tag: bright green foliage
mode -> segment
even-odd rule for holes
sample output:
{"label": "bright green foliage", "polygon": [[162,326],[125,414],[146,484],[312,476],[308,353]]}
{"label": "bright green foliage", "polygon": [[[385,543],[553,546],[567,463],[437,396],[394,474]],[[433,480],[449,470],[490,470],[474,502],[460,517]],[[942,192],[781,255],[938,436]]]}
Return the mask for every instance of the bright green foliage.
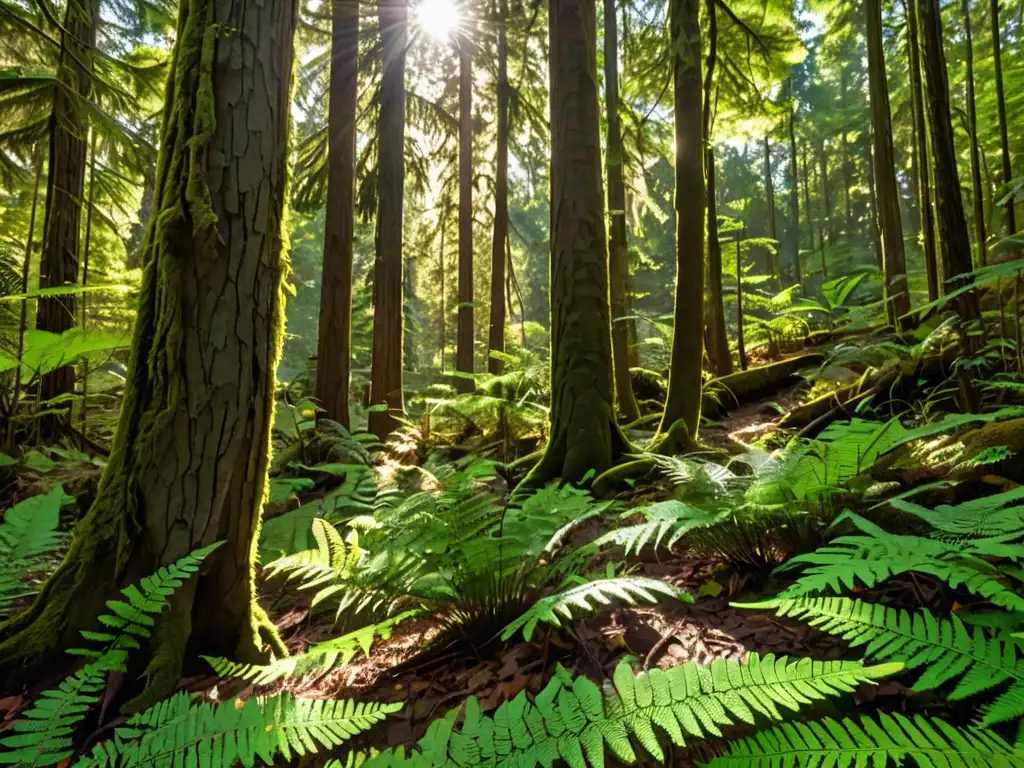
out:
{"label": "bright green foliage", "polygon": [[530,641],[538,623],[542,622],[559,627],[563,619],[572,619],[574,609],[578,612],[590,613],[600,610],[611,603],[612,598],[617,598],[629,606],[641,601],[653,604],[659,601],[659,595],[677,599],[683,602],[693,602],[693,597],[683,590],[659,580],[640,576],[628,576],[588,581],[537,600],[527,612],[506,627],[502,633],[502,640],[507,640],[521,630],[526,641]]}
{"label": "bright green foliage", "polygon": [[747,664],[718,660],[708,667],[688,663],[668,670],[655,669],[635,675],[624,661],[615,670],[613,688],[604,692],[584,677],[573,678],[562,667],[532,703],[522,694],[500,706],[492,718],[484,716],[475,697],[467,700],[462,728],[455,730],[458,709],[433,724],[408,757],[402,749],[386,751],[367,762],[367,768],[433,768],[443,766],[551,765],[561,758],[570,768],[603,767],[605,746],[621,761],[636,762],[631,736],[661,763],[664,759],[655,726],[681,746],[690,738],[721,735],[720,727],[737,722],[753,723],[757,714],[776,720],[808,703],[845,692],[901,669],[901,664],[864,667],[855,662],[793,660],[752,654]]}
{"label": "bright green foliage", "polygon": [[395,626],[408,620],[423,615],[421,611],[408,611],[385,621],[364,627],[336,638],[312,645],[301,654],[285,657],[267,665],[239,664],[226,659],[205,657],[220,677],[236,677],[248,680],[258,685],[266,685],[285,678],[297,678],[315,674],[323,674],[337,667],[346,665],[361,651],[368,656],[375,639],[389,639]]}
{"label": "bright green foliage", "polygon": [[932,510],[901,499],[890,501],[891,506],[900,511],[916,516],[930,524],[938,534],[959,537],[989,537],[1010,534],[1024,535],[1024,520],[1020,503],[1024,498],[1024,486],[997,494],[970,500],[954,506],[941,505]]}
{"label": "bright green foliage", "polygon": [[102,649],[72,649],[69,653],[90,657],[91,661],[55,689],[44,691],[14,725],[14,734],[0,740],[0,746],[9,751],[0,752],[0,763],[33,766],[52,765],[71,757],[74,731],[105,690],[107,673],[125,671],[128,651],[140,648],[140,640],[149,638],[157,616],[162,612],[174,590],[199,569],[203,559],[221,544],[217,543],[193,553],[143,579],[138,587],[132,585],[121,591],[128,600],[111,600],[106,602],[110,613],[99,616],[98,620],[110,631],[81,633],[86,640],[102,644]]}
{"label": "bright green foliage", "polygon": [[1017,645],[993,639],[980,627],[969,630],[956,615],[942,621],[926,610],[911,613],[887,607],[844,598],[777,600],[740,607],[775,609],[779,615],[803,620],[825,632],[842,637],[855,647],[864,646],[864,656],[869,659],[902,662],[910,669],[923,669],[914,686],[915,690],[929,690],[959,680],[948,697],[955,700],[977,695],[1009,681],[1012,687],[984,709],[983,724],[988,725],[1024,716],[1024,666]]}
{"label": "bright green foliage", "polygon": [[47,494],[26,499],[8,509],[0,526],[0,614],[7,613],[15,599],[30,594],[22,580],[27,573],[40,567],[41,558],[54,553],[64,535],[57,530],[61,508],[68,498],[59,484]]}
{"label": "bright green foliage", "polygon": [[264,699],[249,698],[239,708],[233,700],[220,703],[197,702],[188,694],[180,693],[129,719],[125,726],[117,729],[113,738],[96,746],[90,755],[78,764],[85,766],[189,765],[204,768],[229,768],[239,763],[249,768],[258,764],[271,766],[278,755],[287,760],[335,747],[384,720],[388,714],[401,709],[401,704],[356,703],[351,701],[303,700],[286,693]]}
{"label": "bright green foliage", "polygon": [[647,518],[646,522],[614,529],[598,538],[594,543],[600,546],[619,545],[623,547],[624,555],[637,554],[650,543],[656,549],[661,546],[671,549],[679,540],[692,530],[709,527],[724,521],[729,512],[717,507],[706,509],[674,500],[668,500],[629,510],[626,514],[631,515],[642,514]]}
{"label": "bright green foliage", "polygon": [[1024,753],[992,732],[973,728],[956,728],[940,720],[916,716],[911,719],[897,713],[890,715],[882,713],[875,719],[867,717],[855,720],[786,723],[751,737],[730,742],[727,754],[710,762],[710,768],[776,768],[780,766],[817,766],[823,764],[837,768],[871,765],[880,768],[890,764],[900,765],[908,758],[921,768],[940,766],[951,768],[1024,765]]}

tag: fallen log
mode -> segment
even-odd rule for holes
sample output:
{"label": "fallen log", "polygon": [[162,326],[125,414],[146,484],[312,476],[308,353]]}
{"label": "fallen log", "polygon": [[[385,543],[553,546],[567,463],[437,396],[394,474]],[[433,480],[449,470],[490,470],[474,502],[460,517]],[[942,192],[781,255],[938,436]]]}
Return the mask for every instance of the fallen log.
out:
{"label": "fallen log", "polygon": [[735,408],[759,397],[776,391],[791,380],[799,369],[822,364],[826,357],[820,353],[807,353],[776,362],[768,365],[737,372],[713,380],[706,385],[702,403],[702,413],[722,417]]}

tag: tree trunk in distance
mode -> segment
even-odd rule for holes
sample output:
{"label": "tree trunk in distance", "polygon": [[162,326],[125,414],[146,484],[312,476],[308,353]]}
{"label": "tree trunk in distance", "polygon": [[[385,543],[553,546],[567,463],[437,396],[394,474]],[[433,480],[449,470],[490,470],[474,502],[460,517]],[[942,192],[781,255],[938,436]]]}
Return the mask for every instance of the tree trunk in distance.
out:
{"label": "tree trunk in distance", "polygon": [[824,208],[824,222],[819,224],[823,228],[822,243],[825,244],[824,231],[828,233],[827,243],[831,246],[835,242],[834,219],[832,215],[832,206],[830,190],[830,182],[828,174],[827,157],[827,149],[824,140],[821,146],[821,150],[819,156],[819,166],[822,182],[822,188]]}
{"label": "tree trunk in distance", "polygon": [[[40,289],[77,284],[82,209],[87,159],[88,116],[76,102],[75,93],[86,100],[90,95],[97,22],[99,18],[99,0],[67,0],[57,73],[60,87],[56,88],[49,120],[49,159],[43,241],[40,263]],[[75,295],[63,295],[39,299],[35,324],[38,330],[62,334],[77,325]],[[38,400],[45,402],[74,391],[76,369],[68,364],[42,375]],[[48,416],[41,423],[44,434],[52,437],[58,430],[58,417]],[[58,407],[65,411],[69,407],[66,403]]]}
{"label": "tree trunk in distance", "polygon": [[[459,213],[458,310],[456,370],[463,374],[473,374],[474,365],[473,206],[473,167],[472,68],[471,43],[467,34],[462,34],[458,41],[459,67]],[[471,392],[475,388],[472,379],[461,377],[455,379],[456,389],[461,392]]]}
{"label": "tree trunk in distance", "polygon": [[550,438],[543,457],[524,482],[529,488],[556,477],[565,482],[580,482],[591,470],[601,473],[612,465],[629,447],[615,419],[607,242],[605,229],[596,69],[596,0],[550,0],[549,13],[551,164],[551,381]]}
{"label": "tree trunk in distance", "polygon": [[404,143],[406,101],[405,64],[407,33],[407,0],[378,0],[378,20],[380,25],[384,65],[381,86],[378,146],[378,203],[374,281],[374,310],[370,401],[372,406],[387,405],[387,410],[377,410],[369,414],[369,430],[383,441],[398,425],[397,417],[404,413],[403,381],[403,328],[404,324],[403,275]]}
{"label": "tree trunk in distance", "polygon": [[[502,299],[506,265],[506,252],[509,245],[508,202],[508,122],[509,92],[507,68],[507,26],[509,17],[507,0],[498,0],[499,6],[497,24],[498,39],[497,126],[496,149],[495,206],[492,240],[490,301],[489,352],[503,353],[505,349],[505,305]],[[504,363],[488,354],[488,371],[492,374],[500,374]]]}
{"label": "tree trunk in distance", "polygon": [[[844,193],[844,231],[848,239],[852,220],[850,189],[851,185],[848,142],[847,137],[847,131],[845,127],[840,136],[842,157],[842,169]],[[840,74],[840,93],[841,103],[845,111],[848,104],[848,70],[843,64]]]}
{"label": "tree trunk in distance", "polygon": [[810,201],[810,181],[807,157],[806,147],[802,147],[801,156],[803,172],[803,185],[805,209],[809,235],[809,253],[812,257],[816,249],[815,246],[814,225]]}
{"label": "tree trunk in distance", "polygon": [[[1005,95],[1002,71],[1000,16],[999,0],[990,0],[991,30],[994,59],[995,82],[1000,135],[1001,158],[1002,164],[1002,183],[1007,184],[1012,178],[1012,166],[1009,145]],[[1006,233],[1012,234],[1016,233],[1015,210],[1015,202],[1012,198],[1007,204],[1005,210]]]}
{"label": "tree trunk in distance", "polygon": [[869,176],[868,180],[869,194],[869,214],[872,242],[877,264],[880,270],[884,271],[883,249],[878,217],[878,202],[876,193],[874,152],[872,147],[873,141],[869,134],[869,142],[867,148],[867,153]]}
{"label": "tree trunk in distance", "polygon": [[606,160],[610,230],[609,237],[610,289],[612,320],[613,359],[617,407],[620,416],[627,424],[641,417],[633,391],[629,370],[629,326],[625,318],[631,314],[629,292],[630,284],[621,129],[618,112],[618,38],[616,5],[615,0],[604,0],[604,31],[605,99],[607,115]]}
{"label": "tree trunk in distance", "polygon": [[64,649],[81,644],[80,629],[97,629],[95,617],[116,590],[201,547],[226,541],[204,564],[203,571],[174,594],[169,609],[157,623],[143,668],[127,674],[124,696],[143,690],[125,709],[137,711],[170,694],[181,680],[183,661],[205,655],[225,655],[243,662],[265,661],[264,642],[284,650],[256,598],[254,558],[268,474],[277,360],[283,331],[283,281],[285,269],[281,228],[286,193],[290,88],[297,3],[192,0],[181,7],[164,113],[153,222],[147,231],[144,279],[140,294],[127,385],[116,438],[93,505],[75,529],[68,554],[29,610],[0,627],[0,666],[5,678],[38,679],[60,663]]}
{"label": "tree trunk in distance", "polygon": [[743,272],[742,255],[742,241],[745,237],[745,226],[737,236],[736,245],[737,305],[737,339],[740,370],[745,372],[748,367],[748,360],[745,348],[743,316],[743,293],[742,276]]}
{"label": "tree trunk in distance", "polygon": [[978,135],[975,90],[973,43],[969,0],[962,0],[962,10],[964,20],[965,36],[967,102],[968,125],[970,133],[970,152],[975,238],[978,252],[978,266],[984,266],[987,262],[986,227],[984,217],[984,207],[985,196],[981,173],[981,162]]}
{"label": "tree trunk in distance", "polygon": [[[88,192],[82,263],[81,285],[84,289],[88,285],[93,215],[95,206],[97,153],[99,135],[94,128],[91,132],[91,142],[89,151]],[[88,420],[88,389],[89,369],[88,358],[83,363],[83,368],[80,413],[80,430],[83,435],[87,434]],[[80,326],[84,331],[87,327],[88,295],[83,293],[80,304]]]}
{"label": "tree trunk in distance", "polygon": [[919,170],[917,192],[921,223],[921,233],[928,285],[929,301],[934,301],[938,298],[940,284],[938,268],[934,214],[931,199],[930,168],[923,88],[920,59],[920,48],[918,32],[917,0],[908,0],[907,9],[908,25],[908,50],[912,104],[917,141],[914,148]]}
{"label": "tree trunk in distance", "polygon": [[356,154],[356,120],[358,96],[358,46],[359,0],[333,0],[329,110],[328,121],[328,178],[323,265],[316,372],[315,394],[328,418],[350,429],[349,390],[351,355],[352,278],[354,249]]}
{"label": "tree trunk in distance", "polygon": [[883,247],[883,260],[887,313],[891,323],[896,326],[898,320],[911,310],[906,271],[902,224],[896,179],[890,110],[882,35],[881,0],[866,0],[869,88],[874,156],[874,179],[878,200],[878,209]]}
{"label": "tree trunk in distance", "polygon": [[[791,105],[788,122],[788,127],[790,150],[790,174],[791,178],[789,202],[790,206],[790,219],[793,229],[792,260],[794,283],[802,284],[802,272],[800,264],[799,225],[799,181],[797,147],[795,131],[795,108]],[[792,81],[790,77],[787,83],[790,98],[792,98]]]}
{"label": "tree trunk in distance", "polygon": [[667,398],[659,433],[666,435],[661,450],[670,451],[695,440],[699,427],[702,387],[703,343],[704,241],[706,207],[703,140],[701,57],[702,52],[699,0],[671,0],[669,13],[673,56],[676,160],[675,187],[677,267],[672,348]]}
{"label": "tree trunk in distance", "polygon": [[[774,184],[772,177],[772,169],[770,143],[766,135],[763,140],[764,152],[765,184],[769,215],[769,237],[778,243],[778,236],[776,222],[776,210]],[[780,291],[782,287],[782,281],[777,247],[770,255],[771,269]]]}
{"label": "tree trunk in distance", "polygon": [[733,373],[733,364],[729,347],[724,308],[724,293],[722,285],[722,256],[717,223],[716,182],[716,174],[714,148],[708,145],[705,160],[707,180],[707,218],[708,286],[709,300],[707,310],[707,326],[708,356],[715,375],[719,377]]}

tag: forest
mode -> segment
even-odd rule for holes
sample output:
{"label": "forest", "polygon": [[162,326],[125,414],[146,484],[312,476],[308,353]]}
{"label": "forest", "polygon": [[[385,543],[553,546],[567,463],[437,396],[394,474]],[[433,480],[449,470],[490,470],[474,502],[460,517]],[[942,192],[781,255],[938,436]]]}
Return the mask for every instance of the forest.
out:
{"label": "forest", "polygon": [[626,765],[725,768],[1024,768],[1024,225],[1024,0],[0,0],[0,765],[368,768],[601,768]]}

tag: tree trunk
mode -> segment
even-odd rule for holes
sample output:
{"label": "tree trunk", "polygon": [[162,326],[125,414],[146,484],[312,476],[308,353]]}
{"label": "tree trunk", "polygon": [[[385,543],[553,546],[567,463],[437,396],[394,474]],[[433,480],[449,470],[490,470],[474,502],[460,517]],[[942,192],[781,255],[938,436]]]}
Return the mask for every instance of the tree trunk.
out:
{"label": "tree trunk", "polygon": [[707,268],[709,301],[706,309],[707,321],[707,351],[711,366],[716,376],[723,376],[732,373],[733,367],[724,312],[724,293],[722,283],[722,256],[718,230],[716,197],[717,193],[715,160],[713,147],[707,146],[705,162],[707,179],[707,239],[708,264]]}
{"label": "tree trunk", "polygon": [[374,410],[369,416],[369,430],[383,441],[398,425],[397,418],[404,414],[403,381],[403,328],[404,324],[403,279],[404,144],[406,99],[405,82],[405,64],[407,33],[407,0],[378,0],[378,18],[381,32],[383,61],[378,132],[378,203],[374,281],[374,311],[370,402],[375,407],[386,403],[387,409]]}
{"label": "tree trunk", "polygon": [[740,371],[746,371],[748,367],[748,360],[745,347],[743,313],[743,275],[742,242],[745,238],[745,226],[737,236],[736,243],[736,272],[737,284],[736,288],[737,306],[737,342]]}
{"label": "tree trunk", "polygon": [[596,63],[596,0],[550,0],[549,17],[551,159],[551,383],[550,438],[543,458],[524,482],[532,486],[556,477],[565,482],[578,482],[591,471],[604,472],[629,447],[615,420],[607,242],[604,218]]}
{"label": "tree trunk", "polygon": [[[850,190],[852,185],[851,180],[847,131],[844,127],[840,137],[841,147],[844,196],[844,234],[848,239],[852,223],[851,200]],[[848,105],[848,74],[847,67],[842,65],[840,75],[840,92],[841,104],[845,112]]]}
{"label": "tree trunk", "polygon": [[819,167],[821,175],[823,200],[824,206],[824,220],[820,225],[823,229],[822,240],[823,248],[826,241],[824,233],[828,234],[827,241],[828,245],[832,245],[835,241],[834,218],[832,215],[832,206],[830,188],[830,180],[828,174],[828,168],[827,151],[826,142],[822,141],[819,157]]}
{"label": "tree trunk", "polygon": [[[93,51],[96,40],[96,25],[99,19],[99,0],[67,0],[57,77],[62,86],[56,88],[50,118],[50,144],[43,246],[40,261],[40,289],[77,284],[82,206],[87,158],[88,117],[75,95],[87,100],[91,89]],[[74,294],[39,299],[36,320],[36,329],[61,334],[76,325],[76,304]],[[74,391],[75,368],[67,364],[42,376],[39,393],[40,402],[45,402]],[[56,419],[48,418],[43,421],[44,433],[53,434],[57,428]]]}
{"label": "tree trunk", "polygon": [[206,561],[202,572],[174,594],[169,610],[156,625],[147,669],[129,670],[124,694],[143,692],[125,707],[136,711],[171,693],[179,682],[184,661],[205,654],[259,661],[265,640],[280,644],[271,624],[256,602],[254,556],[269,465],[275,371],[283,328],[283,260],[281,222],[286,193],[290,88],[297,3],[182,1],[162,128],[153,224],[147,229],[146,268],[137,312],[129,373],[117,434],[94,504],[75,530],[68,555],[27,612],[0,628],[0,666],[20,679],[51,672],[64,649],[81,644],[80,630],[99,628],[94,617],[116,590],[197,549],[222,540],[227,543]]}
{"label": "tree trunk", "polygon": [[703,265],[706,198],[704,171],[701,60],[701,36],[699,0],[670,0],[670,19],[674,75],[675,139],[676,153],[675,184],[677,267],[672,349],[667,398],[659,432],[667,435],[663,448],[670,450],[685,439],[694,440],[699,428],[702,386],[703,342]]}
{"label": "tree trunk", "polygon": [[[765,184],[768,209],[768,226],[769,237],[778,243],[778,236],[776,222],[776,209],[774,183],[772,177],[771,149],[769,140],[767,136],[763,139],[764,155]],[[777,246],[770,254],[772,276],[775,278],[779,291],[782,287],[782,283]]]}
{"label": "tree trunk", "polygon": [[329,136],[327,197],[315,393],[328,418],[350,428],[349,387],[351,356],[352,277],[354,249],[354,199],[356,168],[356,119],[358,96],[358,46],[359,0],[334,0],[333,8],[328,132]]}
{"label": "tree trunk", "polygon": [[137,223],[131,223],[129,239],[126,245],[126,268],[131,269],[137,269],[142,267],[142,255],[145,242],[145,232],[147,225],[151,218],[155,188],[155,172],[151,166],[147,166],[143,171],[143,184]]}
{"label": "tree trunk", "polygon": [[[472,374],[474,370],[473,207],[473,173],[472,58],[471,43],[467,35],[461,35],[458,41],[459,67],[459,207],[458,310],[456,370],[463,374]],[[471,379],[461,376],[456,379],[456,390],[469,393],[475,388]]]}
{"label": "tree trunk", "polygon": [[975,237],[978,255],[978,264],[983,267],[987,262],[986,226],[984,218],[985,196],[981,173],[981,163],[977,122],[974,73],[974,62],[972,32],[969,0],[962,0],[962,11],[964,20],[965,36],[967,103],[968,126],[969,130],[973,205]]}
{"label": "tree trunk", "polygon": [[883,248],[883,260],[888,318],[893,325],[911,310],[905,262],[901,215],[896,179],[890,110],[882,35],[881,0],[866,0],[869,89],[874,155],[874,180],[878,198],[878,209]]}
{"label": "tree trunk", "polygon": [[623,151],[618,106],[618,32],[615,0],[604,0],[604,35],[605,95],[607,118],[606,159],[610,229],[609,250],[613,356],[617,408],[620,415],[626,422],[633,422],[641,416],[633,393],[629,369],[629,326],[625,318],[631,314],[629,293],[630,282],[623,169]]}
{"label": "tree trunk", "polygon": [[[788,127],[790,150],[790,193],[789,197],[791,225],[793,229],[792,246],[792,261],[794,284],[802,284],[802,272],[800,264],[799,225],[799,181],[797,147],[795,131],[795,108],[791,104],[788,122]],[[787,83],[790,97],[792,100],[792,83],[791,79]]]}
{"label": "tree trunk", "polygon": [[[995,83],[999,124],[1002,168],[1002,184],[1008,184],[1012,178],[1012,166],[1009,145],[1005,97],[1002,70],[1000,16],[999,0],[990,0],[991,28],[994,61]],[[1006,206],[1005,211],[1006,232],[1013,235],[1016,231],[1015,210],[1015,201],[1011,197]]]}
{"label": "tree trunk", "polygon": [[921,225],[921,233],[928,285],[929,301],[934,301],[938,298],[940,285],[936,249],[936,239],[934,215],[932,207],[928,146],[918,30],[917,0],[908,0],[907,12],[908,20],[908,51],[913,114],[915,122],[915,133],[917,140],[914,149],[919,170],[917,191]]}
{"label": "tree trunk", "polygon": [[[927,97],[932,153],[937,231],[942,233],[939,239],[939,251],[945,290],[954,289],[963,283],[962,276],[971,271],[971,251],[958,174],[950,107],[950,100],[943,42],[939,0],[920,0],[919,7],[920,30],[924,52],[924,71],[927,88]],[[977,316],[977,302],[969,298],[962,302],[963,317],[972,319]]]}
{"label": "tree trunk", "polygon": [[814,224],[812,214],[810,192],[810,181],[809,170],[807,162],[807,156],[806,147],[802,147],[801,156],[803,172],[803,186],[805,209],[805,214],[808,226],[809,240],[809,253],[812,257],[816,249],[815,245]]}
{"label": "tree trunk", "polygon": [[873,140],[869,136],[869,141],[867,145],[868,174],[869,202],[869,215],[872,243],[879,269],[884,271],[883,249],[878,216],[878,204],[875,180],[875,166],[874,153],[872,147]]}
{"label": "tree trunk", "polygon": [[[509,236],[508,207],[508,125],[509,91],[507,68],[508,45],[507,40],[507,26],[509,17],[507,0],[500,0],[497,23],[498,47],[497,117],[495,197],[491,260],[490,317],[488,352],[505,352],[505,305],[502,299],[506,265],[506,254]],[[499,375],[504,367],[502,361],[488,355],[488,372]]]}

